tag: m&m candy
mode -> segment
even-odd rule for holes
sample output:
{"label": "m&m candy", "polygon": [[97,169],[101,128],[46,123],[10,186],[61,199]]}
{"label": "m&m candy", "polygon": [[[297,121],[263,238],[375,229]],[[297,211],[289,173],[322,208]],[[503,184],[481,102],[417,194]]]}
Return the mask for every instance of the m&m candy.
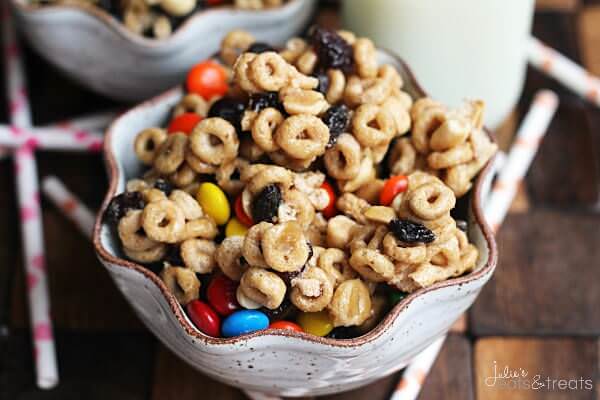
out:
{"label": "m&m candy", "polygon": [[329,199],[328,204],[322,211],[322,213],[326,218],[330,218],[334,217],[337,213],[336,202],[336,196],[335,192],[333,188],[329,182],[325,181],[322,185],[321,188],[326,190]]}
{"label": "m&m candy", "polygon": [[190,134],[197,124],[202,120],[201,116],[195,113],[183,113],[172,120],[169,124],[168,128],[168,132],[171,133],[181,132],[186,134]]}
{"label": "m&m candy", "polygon": [[187,304],[186,309],[188,316],[199,330],[208,335],[214,337],[220,337],[220,319],[216,312],[207,304],[199,300],[194,300]]}
{"label": "m&m candy", "polygon": [[279,320],[274,322],[269,325],[269,329],[288,330],[290,330],[298,332],[303,332],[303,330],[300,326],[295,323],[288,321],[283,320]]}
{"label": "m&m candy", "polygon": [[224,225],[229,220],[230,214],[230,206],[225,194],[220,187],[213,183],[205,182],[200,185],[197,192],[196,197],[204,212],[214,219],[218,225]]}
{"label": "m&m candy", "polygon": [[216,96],[222,96],[226,94],[228,90],[227,74],[224,68],[216,62],[212,60],[207,60],[196,65],[190,70],[186,79],[186,85],[189,92],[197,94],[208,100]]}
{"label": "m&m candy", "polygon": [[225,237],[240,236],[245,236],[248,230],[248,228],[244,225],[236,218],[235,217],[230,219],[225,228]]}
{"label": "m&m candy", "polygon": [[257,310],[241,310],[235,312],[227,317],[223,322],[222,327],[222,335],[225,337],[233,337],[265,329],[269,326],[269,318],[263,313]]}
{"label": "m&m candy", "polygon": [[236,299],[236,295],[237,283],[223,275],[218,275],[213,278],[208,285],[206,295],[209,303],[220,315],[227,316],[239,309],[239,306]]}
{"label": "m&m candy", "polygon": [[408,180],[406,176],[402,175],[396,175],[398,176],[393,176],[386,180],[382,189],[380,193],[380,204],[384,206],[389,206],[392,202],[395,197],[400,193],[406,191],[408,184]]}
{"label": "m&m candy", "polygon": [[321,312],[308,313],[304,312],[299,315],[297,321],[301,328],[307,333],[312,334],[316,336],[325,336],[331,332],[334,327],[329,315],[326,311],[319,311]]}

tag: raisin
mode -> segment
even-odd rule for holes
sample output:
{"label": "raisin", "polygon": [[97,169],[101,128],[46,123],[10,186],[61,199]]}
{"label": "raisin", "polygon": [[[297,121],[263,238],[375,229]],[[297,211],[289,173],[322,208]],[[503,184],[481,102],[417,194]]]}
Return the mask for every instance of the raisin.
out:
{"label": "raisin", "polygon": [[252,217],[255,223],[259,223],[263,221],[272,222],[277,215],[279,206],[282,201],[282,196],[280,188],[276,184],[272,184],[265,187],[254,199],[252,205]]}
{"label": "raisin", "polygon": [[348,339],[360,336],[356,329],[353,327],[340,327],[333,329],[327,336],[327,337],[335,339]]}
{"label": "raisin", "polygon": [[329,87],[329,78],[325,73],[321,72],[317,73],[313,75],[318,79],[318,85],[316,89],[317,91],[323,93],[321,94],[326,94],[327,91]]}
{"label": "raisin", "polygon": [[97,4],[102,9],[103,9],[118,20],[122,20],[121,16],[120,15],[121,13],[119,5],[120,2],[116,0],[99,0]]}
{"label": "raisin", "polygon": [[170,195],[173,189],[173,186],[167,181],[163,179],[157,179],[153,187],[165,193],[168,197]]}
{"label": "raisin", "polygon": [[291,272],[276,272],[276,273],[285,283],[288,287],[289,288],[291,288],[291,281],[298,276],[303,273],[307,266],[306,265],[306,264],[299,269],[299,270]]}
{"label": "raisin", "polygon": [[249,46],[247,50],[247,52],[255,53],[259,54],[260,53],[272,51],[276,51],[273,47],[266,43],[262,42],[256,42]]}
{"label": "raisin", "polygon": [[196,276],[200,282],[200,286],[199,297],[202,300],[206,301],[207,299],[207,290],[210,283],[210,282],[214,276],[214,274],[202,274],[196,273]]}
{"label": "raisin", "polygon": [[259,93],[251,95],[249,99],[248,108],[252,111],[258,112],[262,110],[270,107],[275,108],[282,112],[284,111],[283,105],[280,101],[279,97],[277,92],[269,92],[265,93]]}
{"label": "raisin", "polygon": [[435,237],[434,233],[423,225],[409,220],[394,219],[389,222],[389,228],[397,239],[406,243],[429,243],[434,241],[436,237]]}
{"label": "raisin", "polygon": [[116,196],[111,200],[104,213],[103,217],[106,222],[116,225],[121,218],[130,210],[141,209],[145,208],[145,202],[143,196],[140,192],[134,191],[136,192],[125,192]]}
{"label": "raisin", "polygon": [[328,126],[330,135],[329,139],[328,146],[332,146],[336,141],[338,136],[346,130],[348,126],[349,122],[349,112],[347,106],[343,105],[335,105],[330,107],[325,113],[322,117],[322,121]]}
{"label": "raisin", "polygon": [[281,320],[283,319],[288,320],[293,319],[293,315],[297,313],[297,309],[291,302],[288,298],[285,298],[278,308],[272,310],[265,307],[262,307],[260,310],[268,316],[271,321],[276,320]]}
{"label": "raisin", "polygon": [[245,103],[235,99],[227,97],[223,97],[211,105],[208,113],[208,117],[219,117],[224,119],[231,123],[235,127],[237,132],[241,132],[241,121],[245,108]]}
{"label": "raisin", "polygon": [[164,262],[166,262],[173,266],[181,266],[181,267],[185,266],[185,265],[180,253],[180,247],[177,245],[171,245],[168,250],[166,256],[165,254]]}
{"label": "raisin", "polygon": [[309,248],[309,254],[308,252],[307,262],[312,258],[314,254],[314,250],[312,245],[311,243],[307,241],[307,244]]}
{"label": "raisin", "polygon": [[339,35],[335,31],[322,28],[315,28],[311,35],[311,41],[318,58],[318,65],[319,69],[324,70],[331,68],[337,68],[341,69],[345,72],[350,72],[353,66],[353,51],[352,46]]}

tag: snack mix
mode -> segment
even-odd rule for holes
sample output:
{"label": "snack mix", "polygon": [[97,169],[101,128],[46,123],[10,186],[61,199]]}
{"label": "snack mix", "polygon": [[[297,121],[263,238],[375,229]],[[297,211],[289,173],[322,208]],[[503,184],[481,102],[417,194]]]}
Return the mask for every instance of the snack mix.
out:
{"label": "snack mix", "polygon": [[235,336],[261,329],[288,329],[341,339],[363,335],[375,327],[383,317],[406,294],[475,269],[479,251],[468,240],[464,221],[456,221],[451,214],[457,200],[468,192],[475,177],[497,149],[482,129],[483,102],[472,100],[453,110],[429,98],[413,99],[403,88],[403,79],[393,65],[378,63],[374,42],[347,32],[313,28],[307,39],[293,38],[279,51],[255,40],[248,32],[232,31],[223,40],[219,58],[196,64],[187,77],[185,95],[175,107],[167,127],[152,127],[138,133],[133,149],[148,171],[141,178],[129,180],[126,191],[111,200],[104,218],[116,228],[126,257],[160,272],[163,281],[199,330],[213,337]]}
{"label": "snack mix", "polygon": [[286,0],[29,0],[34,4],[44,5],[69,4],[97,7],[105,11],[123,23],[126,28],[134,33],[151,38],[164,39],[168,37],[189,17],[201,10],[218,6],[229,5],[237,9],[258,10],[281,6]]}

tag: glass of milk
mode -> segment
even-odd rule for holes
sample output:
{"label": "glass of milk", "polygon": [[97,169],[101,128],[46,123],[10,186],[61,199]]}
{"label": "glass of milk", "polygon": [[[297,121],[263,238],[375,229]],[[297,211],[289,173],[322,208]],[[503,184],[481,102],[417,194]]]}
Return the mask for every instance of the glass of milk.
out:
{"label": "glass of milk", "polygon": [[522,90],[526,68],[526,48],[533,18],[535,0],[342,0],[344,27],[359,35],[371,38],[377,46],[389,49],[405,60],[409,64],[423,87],[432,97],[449,105],[458,105],[466,98],[483,99],[486,103],[486,125],[493,129],[505,119],[517,102]]}

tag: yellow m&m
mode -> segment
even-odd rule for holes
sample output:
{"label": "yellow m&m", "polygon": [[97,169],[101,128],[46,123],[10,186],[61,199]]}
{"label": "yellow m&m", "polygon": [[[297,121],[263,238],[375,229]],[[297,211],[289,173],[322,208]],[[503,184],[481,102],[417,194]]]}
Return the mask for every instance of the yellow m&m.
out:
{"label": "yellow m&m", "polygon": [[299,315],[297,319],[297,322],[302,328],[306,333],[309,333],[314,335],[323,337],[330,333],[334,327],[329,315],[326,311],[319,311],[321,312],[308,313],[304,312]]}
{"label": "yellow m&m", "polygon": [[225,228],[225,233],[226,237],[237,236],[245,236],[245,235],[248,230],[248,228],[240,222],[237,218],[234,217],[230,219]]}
{"label": "yellow m&m", "polygon": [[196,194],[196,198],[205,213],[213,218],[218,225],[223,225],[229,220],[230,214],[230,207],[229,202],[225,194],[220,187],[213,183],[205,182],[200,185]]}

